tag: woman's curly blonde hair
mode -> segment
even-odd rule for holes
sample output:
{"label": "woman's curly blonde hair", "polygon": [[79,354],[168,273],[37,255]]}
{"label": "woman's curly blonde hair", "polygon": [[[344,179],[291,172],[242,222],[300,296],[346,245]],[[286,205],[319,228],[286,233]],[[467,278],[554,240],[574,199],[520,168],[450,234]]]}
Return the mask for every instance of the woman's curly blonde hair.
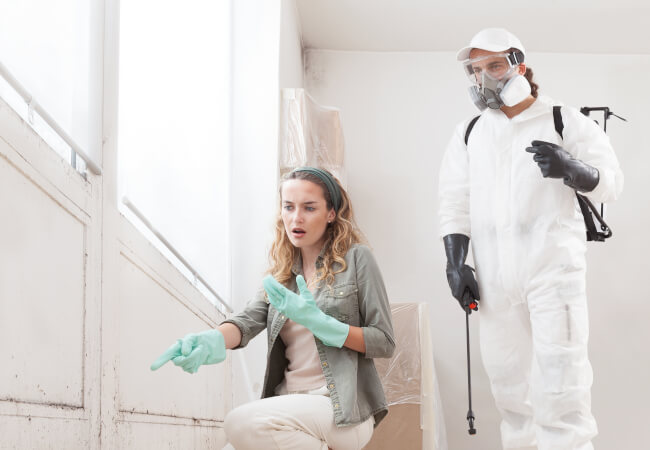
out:
{"label": "woman's curly blonde hair", "polygon": [[[356,243],[366,242],[355,221],[349,197],[338,179],[332,176],[339,188],[341,193],[340,207],[333,221],[326,228],[325,250],[323,254],[323,266],[318,269],[313,284],[317,285],[323,279],[329,286],[333,283],[335,274],[343,272],[348,268],[344,258],[351,246]],[[299,171],[292,171],[283,177],[280,187],[280,205],[275,227],[275,238],[269,255],[270,267],[268,271],[277,281],[285,285],[293,278],[291,270],[295,260],[299,255],[299,249],[292,244],[285,230],[282,218],[282,201],[281,197],[282,185],[285,181],[293,179],[307,180],[321,186],[328,210],[334,208],[331,196],[324,182],[316,175],[309,172]]]}

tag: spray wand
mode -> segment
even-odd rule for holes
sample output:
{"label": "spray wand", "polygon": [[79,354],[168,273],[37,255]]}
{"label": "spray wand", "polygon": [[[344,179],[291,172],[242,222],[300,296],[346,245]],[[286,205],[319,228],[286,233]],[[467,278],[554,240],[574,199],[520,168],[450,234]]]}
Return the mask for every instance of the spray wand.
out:
{"label": "spray wand", "polygon": [[469,425],[468,433],[471,435],[476,435],[476,430],[474,424],[475,417],[472,408],[471,385],[471,375],[470,352],[469,322],[469,316],[472,311],[478,311],[478,304],[475,300],[471,300],[465,307],[466,319],[466,334],[467,356],[468,391],[468,395],[469,407],[466,418]]}

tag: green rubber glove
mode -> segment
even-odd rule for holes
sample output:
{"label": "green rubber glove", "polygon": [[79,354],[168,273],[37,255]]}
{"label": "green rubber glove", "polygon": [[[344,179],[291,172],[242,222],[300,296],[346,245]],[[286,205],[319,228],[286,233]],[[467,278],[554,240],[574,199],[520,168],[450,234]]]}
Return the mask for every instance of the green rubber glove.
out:
{"label": "green rubber glove", "polygon": [[208,364],[216,364],[225,360],[226,354],[225,341],[223,335],[219,330],[213,329],[197,333],[191,333],[180,339],[170,347],[150,365],[151,370],[156,370],[171,360],[175,365],[180,367],[185,371],[189,373],[196,373],[201,365]]}
{"label": "green rubber glove", "polygon": [[298,275],[296,281],[301,295],[299,295],[291,291],[269,275],[263,279],[263,285],[271,304],[279,311],[295,322],[301,324],[307,328],[326,345],[341,348],[348,336],[349,326],[326,314],[319,309],[314,300],[313,296],[309,290],[302,275]]}

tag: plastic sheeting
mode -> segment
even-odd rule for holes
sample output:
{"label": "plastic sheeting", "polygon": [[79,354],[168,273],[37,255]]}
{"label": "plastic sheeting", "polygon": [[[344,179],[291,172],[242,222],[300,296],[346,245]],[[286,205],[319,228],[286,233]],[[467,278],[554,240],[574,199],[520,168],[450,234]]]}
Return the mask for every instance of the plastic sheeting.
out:
{"label": "plastic sheeting", "polygon": [[[375,364],[383,385],[389,407],[389,415],[376,431],[375,435],[367,449],[382,449],[392,445],[387,441],[394,440],[401,443],[400,448],[406,449],[447,450],[446,432],[438,385],[434,364],[429,325],[428,305],[424,303],[391,303],[393,324],[396,341],[396,351],[391,359],[375,359]],[[419,429],[412,424],[419,417]],[[416,435],[419,430],[421,435]]]}
{"label": "plastic sheeting", "polygon": [[389,405],[409,403],[421,404],[422,373],[421,348],[420,344],[418,311],[419,305],[415,303],[397,303],[391,305],[393,325],[397,346],[394,356],[389,359],[376,359],[375,364],[380,375],[386,396]]}
{"label": "plastic sheeting", "polygon": [[287,88],[282,90],[280,125],[280,170],[283,174],[297,167],[308,165],[327,169],[341,179],[344,157],[344,141],[339,109],[317,104],[302,88]]}

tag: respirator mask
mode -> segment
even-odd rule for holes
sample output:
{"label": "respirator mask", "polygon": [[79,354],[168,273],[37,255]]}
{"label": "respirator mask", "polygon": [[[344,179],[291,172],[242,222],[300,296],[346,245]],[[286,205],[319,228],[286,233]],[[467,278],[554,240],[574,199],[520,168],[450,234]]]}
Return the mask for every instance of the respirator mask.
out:
{"label": "respirator mask", "polygon": [[470,97],[474,104],[482,111],[487,108],[498,109],[502,106],[514,106],[527,98],[531,93],[531,86],[525,77],[517,73],[517,68],[523,61],[523,54],[517,50],[511,53],[501,53],[473,58],[463,62],[464,70],[472,84],[469,88]]}

